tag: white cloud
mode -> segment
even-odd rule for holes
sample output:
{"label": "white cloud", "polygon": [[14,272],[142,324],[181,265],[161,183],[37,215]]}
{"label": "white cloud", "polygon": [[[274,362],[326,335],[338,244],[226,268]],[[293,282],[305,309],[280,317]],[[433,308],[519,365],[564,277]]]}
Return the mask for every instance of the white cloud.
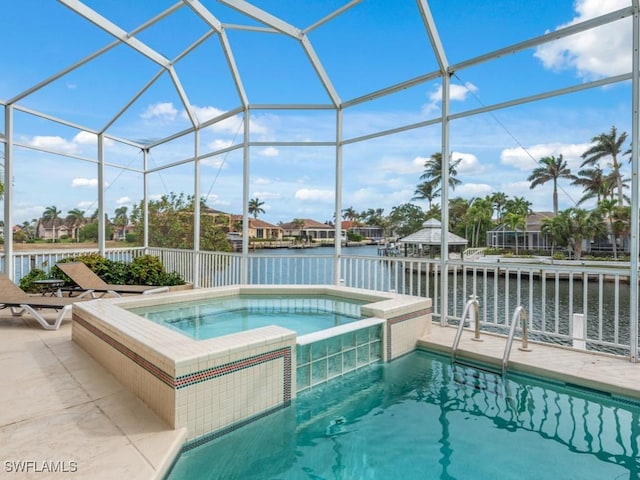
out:
{"label": "white cloud", "polygon": [[[631,51],[628,46],[632,43],[632,27],[630,17],[598,28],[560,39],[538,47],[533,55],[542,61],[544,68],[556,71],[570,69],[575,69],[579,77],[589,80],[595,79],[631,71]],[[560,28],[576,24],[618,9],[629,6],[629,0],[576,0],[575,5],[576,16],[569,22],[557,28]]]}
{"label": "white cloud", "polygon": [[210,150],[215,152],[215,151],[227,148],[233,145],[233,142],[230,140],[215,139],[213,142],[209,142],[207,145]]}
{"label": "white cloud", "polygon": [[130,204],[131,202],[131,198],[127,196],[123,196],[125,197],[120,197],[120,198],[116,200],[116,204],[121,205],[126,204]]}
{"label": "white cloud", "polygon": [[[83,131],[79,131],[70,141],[60,136],[35,136],[31,139],[26,141],[28,144],[47,151],[59,152],[67,154],[78,154],[82,147],[88,146],[97,147],[97,136],[91,132]],[[105,138],[104,142],[105,146],[110,146],[114,144],[113,140]]]}
{"label": "white cloud", "polygon": [[257,177],[251,181],[255,185],[267,185],[272,183],[270,179],[263,177]]}
{"label": "white cloud", "polygon": [[158,119],[162,121],[173,121],[176,117],[178,113],[177,109],[174,107],[172,102],[161,102],[148,106],[147,108],[141,115],[142,118],[146,120]]}
{"label": "white cloud", "polygon": [[81,131],[73,138],[73,142],[78,144],[85,145],[93,145],[93,146],[97,145],[97,136],[91,132]]}
{"label": "white cloud", "polygon": [[475,155],[470,153],[452,152],[450,157],[454,160],[461,160],[456,169],[459,174],[471,173],[478,174],[482,172],[483,168],[479,163],[478,159]]}
{"label": "white cloud", "polygon": [[[451,83],[449,87],[449,97],[450,101],[462,101],[466,100],[469,94],[477,92],[478,88],[470,82],[467,82],[463,85]],[[442,83],[434,87],[431,92],[427,95],[429,102],[423,106],[423,113],[428,114],[438,110],[441,103],[442,95]]]}
{"label": "white cloud", "polygon": [[563,155],[563,159],[567,161],[568,167],[575,173],[580,167],[582,160],[580,155],[590,148],[590,144],[572,144],[550,143],[533,145],[525,149],[521,147],[512,148],[503,150],[500,155],[502,164],[512,166],[522,171],[531,171],[538,166],[538,162],[542,157]]}
{"label": "white cloud", "polygon": [[335,198],[333,190],[307,189],[299,189],[295,194],[295,199],[305,202],[311,202],[332,203]]}
{"label": "white cloud", "polygon": [[[243,120],[241,116],[235,115],[215,123],[208,128],[212,131],[220,133],[231,134],[236,135],[241,133]],[[198,107],[200,106],[192,105],[191,107],[199,121],[203,123],[226,113],[225,111],[212,106]],[[186,111],[182,111],[183,118],[187,118]]]}
{"label": "white cloud", "polygon": [[262,191],[258,192],[254,192],[252,196],[253,198],[257,198],[261,201],[272,199],[279,199],[283,196],[279,193],[277,192],[273,192]]}
{"label": "white cloud", "polygon": [[409,162],[405,160],[397,158],[392,158],[388,157],[383,159],[379,164],[377,168],[382,171],[402,175],[408,174],[415,175],[419,175],[423,172],[425,163],[428,159],[425,157],[418,156]]}
{"label": "white cloud", "polygon": [[72,181],[72,186],[73,188],[77,188],[88,187],[93,188],[98,186],[98,180],[95,178],[74,178]]}
{"label": "white cloud", "polygon": [[77,152],[77,145],[59,136],[34,136],[29,143],[31,145],[35,147],[47,150],[56,151],[71,154]]}
{"label": "white cloud", "polygon": [[267,157],[275,157],[279,155],[279,151],[274,147],[268,147],[258,152],[260,156],[261,155]]}

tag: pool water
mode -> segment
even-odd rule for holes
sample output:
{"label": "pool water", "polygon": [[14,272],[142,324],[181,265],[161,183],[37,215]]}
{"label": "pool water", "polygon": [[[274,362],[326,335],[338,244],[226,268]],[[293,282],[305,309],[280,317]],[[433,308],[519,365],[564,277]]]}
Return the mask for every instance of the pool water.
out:
{"label": "pool water", "polygon": [[453,368],[447,358],[417,351],[393,362],[365,368],[300,394],[290,407],[237,429],[208,443],[187,445],[168,476],[170,480],[197,479],[311,479],[315,480],[380,479],[555,479],[640,479],[640,404],[570,386],[509,374],[505,383],[499,375],[458,365]]}
{"label": "pool water", "polygon": [[278,325],[295,331],[300,336],[362,319],[360,308],[366,302],[328,295],[292,295],[239,295],[145,307],[131,308],[132,312],[196,339],[207,339],[249,330],[270,325]]}

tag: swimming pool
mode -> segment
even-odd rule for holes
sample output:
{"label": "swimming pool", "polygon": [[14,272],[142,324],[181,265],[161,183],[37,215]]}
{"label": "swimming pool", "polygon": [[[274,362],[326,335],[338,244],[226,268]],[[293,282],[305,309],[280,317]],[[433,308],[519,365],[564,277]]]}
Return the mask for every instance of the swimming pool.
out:
{"label": "swimming pool", "polygon": [[188,443],[167,478],[174,480],[206,478],[219,479],[358,479],[362,478],[407,479],[617,479],[640,478],[640,407],[637,403],[563,384],[546,382],[529,376],[509,375],[505,382],[496,374],[461,366],[452,367],[447,358],[424,352],[415,352],[389,363],[372,366],[299,395],[292,406],[204,444]]}
{"label": "swimming pool", "polygon": [[[261,286],[235,286],[188,290],[149,295],[78,302],[73,309],[72,338],[172,428],[185,428],[186,440],[206,440],[225,430],[287,408],[299,391],[314,389],[320,384],[375,362],[392,360],[414,350],[419,339],[430,332],[432,308],[430,299],[387,292],[375,292],[339,286]],[[292,329],[272,324],[232,334],[203,339],[195,339],[134,313],[132,309],[170,305],[216,298],[246,295],[316,297],[338,297],[365,303],[359,306],[363,319],[300,336]]]}
{"label": "swimming pool", "polygon": [[177,303],[131,308],[130,311],[145,318],[199,340],[237,333],[270,325],[278,325],[293,330],[300,336],[353,322],[363,318],[360,307],[368,302],[329,295],[261,295],[253,294],[210,298]]}

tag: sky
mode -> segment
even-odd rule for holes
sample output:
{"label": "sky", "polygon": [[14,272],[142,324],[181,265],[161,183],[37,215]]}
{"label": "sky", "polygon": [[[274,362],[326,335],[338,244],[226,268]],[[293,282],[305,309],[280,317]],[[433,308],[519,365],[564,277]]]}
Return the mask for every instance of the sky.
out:
{"label": "sky", "polygon": [[[224,150],[243,141],[243,119],[238,113],[201,130],[199,138],[187,133],[152,149],[145,159],[141,149],[118,140],[146,143],[184,131],[191,125],[180,90],[199,123],[241,107],[238,91],[219,40],[190,6],[183,5],[145,29],[147,21],[176,4],[175,0],[84,0],[84,5],[171,62],[175,76],[125,44],[109,48],[115,37],[72,11],[61,1],[22,0],[3,4],[3,17],[12,19],[0,31],[5,49],[0,57],[0,104],[14,102],[13,224],[39,218],[47,207],[54,206],[64,215],[76,208],[90,215],[98,206],[97,132],[106,130],[104,184],[107,215],[124,205],[130,210],[143,198],[143,171],[146,161],[150,199],[173,193],[193,194],[197,185],[209,208],[242,214],[243,150]],[[345,102],[342,136],[342,207],[360,211],[382,208],[387,215],[393,207],[409,202],[427,208],[426,201],[412,201],[427,159],[441,148],[441,126],[437,124],[361,141],[353,139],[440,117],[442,81],[437,79],[349,107],[349,101],[438,70],[437,63],[415,0],[363,0],[320,26],[314,24],[350,2],[346,0],[258,0],[251,3],[299,30],[310,28],[306,38],[340,102]],[[199,0],[225,27],[225,36],[251,108],[249,160],[249,197],[263,201],[261,219],[274,224],[307,217],[322,222],[334,220],[336,147],[321,145],[300,147],[284,142],[332,142],[336,140],[335,110],[281,109],[275,105],[329,106],[330,99],[299,40],[283,34],[265,31],[264,24],[220,2]],[[561,154],[575,174],[593,137],[611,129],[631,133],[631,83],[625,82],[456,119],[450,122],[450,149],[457,160],[459,185],[448,196],[471,199],[497,192],[528,198],[534,211],[552,211],[551,183],[531,189],[527,178],[542,157]],[[631,71],[631,20],[629,16],[612,24],[471,67],[456,69],[450,81],[451,115]],[[494,0],[490,1],[440,0],[429,3],[448,64],[454,64],[630,5],[630,0]],[[575,206],[583,192],[566,182],[560,181],[560,209]],[[192,161],[196,149],[203,157],[197,178]],[[0,133],[6,135],[5,118],[1,118]],[[81,61],[105,49],[89,62]],[[66,119],[67,126],[49,119]],[[625,159],[624,175],[631,173]]]}

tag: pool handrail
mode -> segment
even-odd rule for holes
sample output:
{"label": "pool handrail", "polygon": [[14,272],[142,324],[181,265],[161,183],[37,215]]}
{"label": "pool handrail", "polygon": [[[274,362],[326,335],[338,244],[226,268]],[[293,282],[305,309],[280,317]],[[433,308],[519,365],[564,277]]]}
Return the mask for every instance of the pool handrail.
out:
{"label": "pool handrail", "polygon": [[466,304],[461,318],[459,323],[453,345],[452,344],[451,357],[452,363],[455,363],[456,353],[461,337],[462,332],[464,328],[465,320],[472,307],[474,308],[474,317],[475,321],[474,332],[474,340],[480,340],[479,303],[475,295],[472,295]]}
{"label": "pool handrail", "polygon": [[502,372],[503,378],[506,374],[509,358],[517,324],[518,317],[520,318],[522,323],[522,345],[519,349],[523,351],[531,351],[528,347],[528,337],[527,318],[525,308],[519,305],[514,311],[512,318],[508,337],[502,361]]}

